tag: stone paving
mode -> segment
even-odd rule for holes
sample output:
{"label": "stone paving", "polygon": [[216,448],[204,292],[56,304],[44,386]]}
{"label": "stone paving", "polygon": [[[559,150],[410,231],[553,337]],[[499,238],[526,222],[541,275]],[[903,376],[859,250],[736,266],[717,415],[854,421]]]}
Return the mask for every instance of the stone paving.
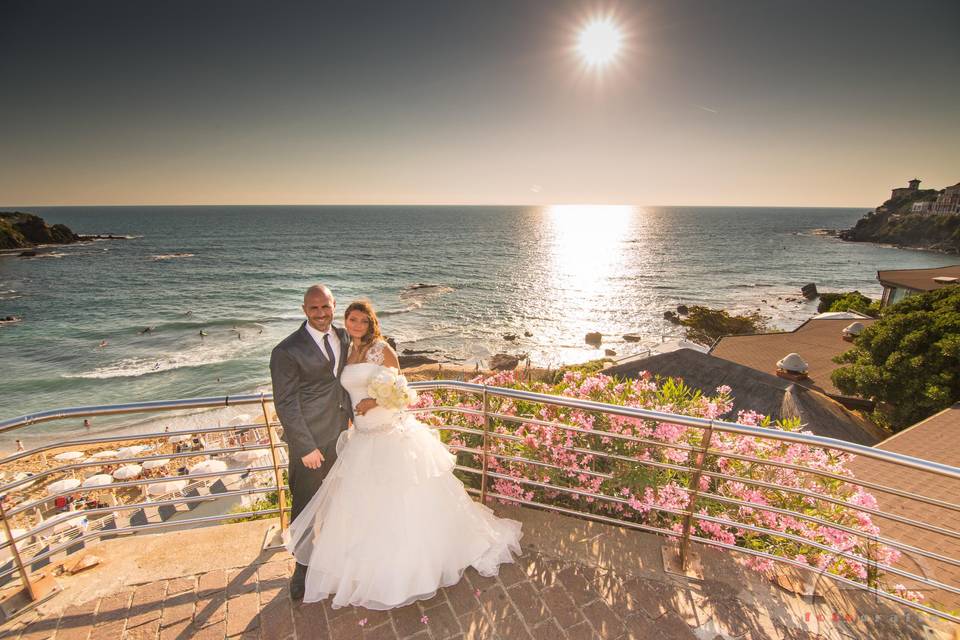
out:
{"label": "stone paving", "polygon": [[[503,566],[498,577],[485,579],[470,568],[458,584],[441,590],[432,599],[388,612],[351,608],[333,610],[328,603],[304,604],[290,600],[288,586],[293,560],[284,552],[266,552],[242,566],[219,568],[140,583],[133,582],[84,601],[82,593],[67,606],[26,615],[3,628],[0,637],[26,640],[161,639],[401,639],[607,639],[826,638],[951,638],[951,629],[877,602],[865,594],[837,592],[815,603],[784,594],[764,580],[749,584],[756,576],[722,568],[730,560],[727,554],[704,555],[705,580],[690,580],[662,572],[651,559],[658,555],[659,537],[621,530],[554,515],[524,512],[525,553],[516,564]],[[623,538],[631,546],[618,549],[612,545]]]}

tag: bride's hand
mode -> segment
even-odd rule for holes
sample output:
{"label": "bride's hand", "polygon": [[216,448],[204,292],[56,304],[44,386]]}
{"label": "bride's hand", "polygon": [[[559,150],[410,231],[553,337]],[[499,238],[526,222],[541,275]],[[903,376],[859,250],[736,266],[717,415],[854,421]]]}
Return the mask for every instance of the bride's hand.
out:
{"label": "bride's hand", "polygon": [[358,403],[355,408],[354,411],[356,415],[362,416],[370,410],[377,406],[377,402],[372,398],[365,398]]}

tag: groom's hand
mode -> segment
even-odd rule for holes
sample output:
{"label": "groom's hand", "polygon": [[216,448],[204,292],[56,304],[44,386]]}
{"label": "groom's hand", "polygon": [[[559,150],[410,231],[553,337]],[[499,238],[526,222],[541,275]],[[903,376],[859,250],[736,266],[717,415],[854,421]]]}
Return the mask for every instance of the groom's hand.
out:
{"label": "groom's hand", "polygon": [[355,414],[363,416],[369,411],[377,406],[376,400],[369,398],[365,398],[358,403],[355,408]]}
{"label": "groom's hand", "polygon": [[310,469],[318,469],[324,461],[324,455],[317,449],[316,449],[301,458],[303,465]]}

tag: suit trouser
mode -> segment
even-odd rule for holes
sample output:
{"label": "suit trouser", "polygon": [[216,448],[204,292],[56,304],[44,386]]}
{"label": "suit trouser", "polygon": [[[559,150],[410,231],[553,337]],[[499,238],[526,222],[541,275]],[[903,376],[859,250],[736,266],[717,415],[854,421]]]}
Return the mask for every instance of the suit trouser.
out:
{"label": "suit trouser", "polygon": [[291,522],[295,519],[318,491],[323,481],[337,458],[335,441],[320,450],[324,457],[324,461],[318,469],[310,469],[304,466],[299,455],[291,454],[288,469],[288,480],[292,501]]}

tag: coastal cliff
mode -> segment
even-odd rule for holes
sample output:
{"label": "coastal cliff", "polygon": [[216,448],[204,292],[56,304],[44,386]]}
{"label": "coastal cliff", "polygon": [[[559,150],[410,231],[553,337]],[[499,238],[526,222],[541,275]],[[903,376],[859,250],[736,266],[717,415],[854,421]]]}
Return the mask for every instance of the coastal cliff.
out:
{"label": "coastal cliff", "polygon": [[61,224],[49,225],[40,217],[34,214],[19,212],[0,212],[0,249],[13,249],[30,247],[41,244],[67,244],[79,241],[80,237],[65,225]]}
{"label": "coastal cliff", "polygon": [[848,241],[881,243],[913,248],[927,249],[953,254],[960,254],[960,214],[912,213],[914,202],[934,200],[942,192],[934,189],[924,189],[887,200],[882,205],[859,220],[853,228],[838,232],[837,237]]}

